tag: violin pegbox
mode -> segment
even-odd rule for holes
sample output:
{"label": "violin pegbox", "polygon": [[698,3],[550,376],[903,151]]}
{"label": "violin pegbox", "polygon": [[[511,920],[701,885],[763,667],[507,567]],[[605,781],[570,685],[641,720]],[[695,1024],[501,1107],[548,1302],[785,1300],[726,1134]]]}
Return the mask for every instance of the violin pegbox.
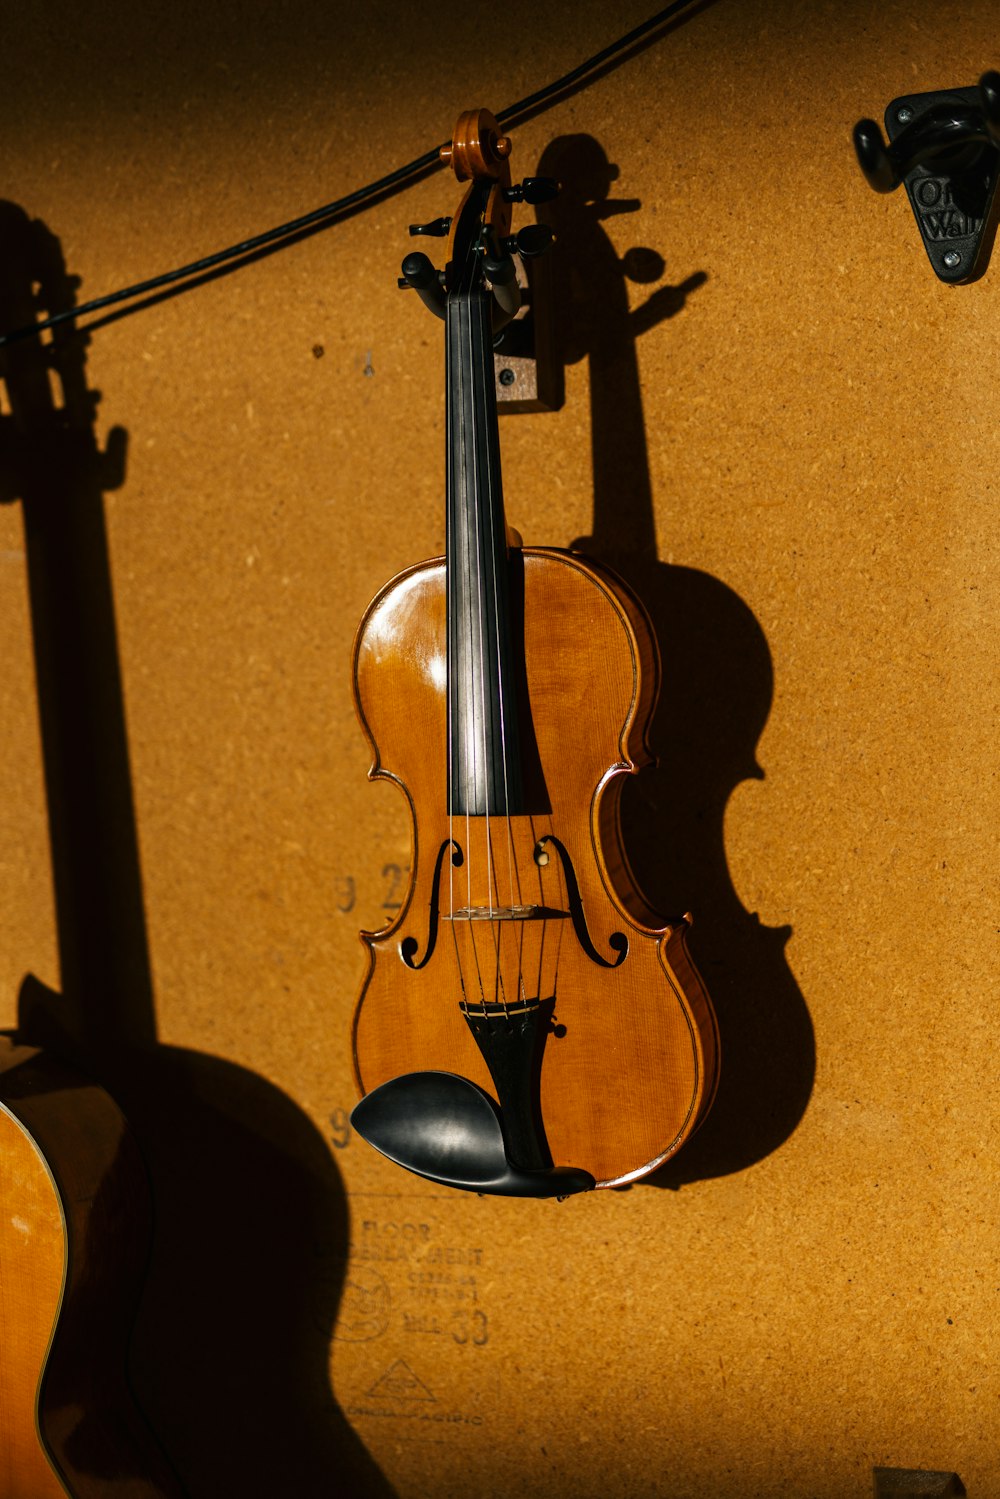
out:
{"label": "violin pegbox", "polygon": [[439,149],[442,162],[451,166],[459,183],[469,183],[454,216],[409,226],[411,236],[449,237],[446,268],[440,273],[423,252],[412,252],[403,262],[399,286],[413,288],[430,311],[443,319],[448,296],[468,275],[469,254],[476,254],[481,275],[487,280],[495,298],[493,327],[496,333],[519,311],[521,295],[512,253],[527,257],[543,253],[552,242],[552,230],[541,224],[527,225],[516,237],[510,234],[513,202],[539,203],[555,196],[559,185],[550,179],[528,178],[522,183],[512,185],[509,162],[511,143],[490,111],[483,108],[464,112],[457,121],[452,141]]}

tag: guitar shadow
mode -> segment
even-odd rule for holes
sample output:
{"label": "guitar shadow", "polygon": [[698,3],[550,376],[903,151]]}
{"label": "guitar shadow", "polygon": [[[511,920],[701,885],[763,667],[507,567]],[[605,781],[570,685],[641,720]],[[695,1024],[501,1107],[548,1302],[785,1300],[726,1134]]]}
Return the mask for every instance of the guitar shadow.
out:
{"label": "guitar shadow", "polygon": [[771,707],[773,668],[764,633],[747,605],[723,582],[696,569],[666,564],[658,559],[636,346],[636,338],[679,313],[709,277],[697,270],[675,285],[662,285],[631,311],[626,283],[657,281],[666,267],[657,251],[635,247],[620,258],[603,226],[608,218],[638,209],[638,200],[608,197],[619,172],[593,137],[576,134],[556,139],[545,149],[536,171],[564,184],[559,197],[538,209],[538,217],[556,230],[553,317],[557,355],[563,362],[589,361],[594,490],[593,530],[571,545],[612,566],[634,590],[651,616],[663,663],[663,683],[650,735],[658,766],[629,781],[621,802],[625,841],[637,880],[655,908],[673,917],[690,909],[696,915],[690,945],[712,996],[721,1032],[722,1064],[717,1100],[699,1132],[646,1183],[668,1188],[741,1170],[769,1155],[790,1136],[808,1105],[815,1069],[814,1035],[808,1009],[784,956],[791,927],[768,928],[743,906],[730,878],[724,843],[724,812],[731,793],[743,779],[764,777],[754,753]]}
{"label": "guitar shadow", "polygon": [[[132,1125],[151,1178],[155,1224],[149,1272],[132,1341],[129,1376],[138,1400],[191,1498],[235,1494],[250,1499],[293,1493],[300,1499],[324,1499],[334,1490],[389,1498],[394,1493],[339,1409],[329,1382],[328,1349],[348,1252],[348,1211],[341,1179],[323,1137],[293,1101],[265,1079],[224,1059],[158,1043],[132,791],[103,496],[124,482],[126,434],[116,427],[101,453],[93,431],[98,394],[87,389],[84,337],[65,324],[48,351],[35,339],[9,346],[1,359],[11,412],[0,418],[0,500],[21,501],[55,894],[62,992],[58,997],[29,975],[20,994],[18,1039],[55,1051],[99,1081],[119,1103]],[[74,304],[78,281],[67,276],[58,239],[15,204],[0,202],[0,328],[17,327]],[[175,1492],[169,1484],[142,1492]]]}

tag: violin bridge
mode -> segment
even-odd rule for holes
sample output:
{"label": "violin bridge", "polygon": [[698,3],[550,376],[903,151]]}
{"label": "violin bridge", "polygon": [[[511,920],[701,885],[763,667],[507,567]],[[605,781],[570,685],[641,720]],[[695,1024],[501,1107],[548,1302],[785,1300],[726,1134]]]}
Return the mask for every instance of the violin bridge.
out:
{"label": "violin bridge", "polygon": [[536,916],[540,909],[537,905],[481,906],[460,907],[451,913],[446,913],[444,919],[455,920],[487,921],[502,920],[526,920]]}
{"label": "violin bridge", "polygon": [[469,906],[457,909],[453,912],[444,914],[443,920],[490,921],[509,921],[544,920],[568,917],[568,912],[540,905],[523,904],[507,906]]}

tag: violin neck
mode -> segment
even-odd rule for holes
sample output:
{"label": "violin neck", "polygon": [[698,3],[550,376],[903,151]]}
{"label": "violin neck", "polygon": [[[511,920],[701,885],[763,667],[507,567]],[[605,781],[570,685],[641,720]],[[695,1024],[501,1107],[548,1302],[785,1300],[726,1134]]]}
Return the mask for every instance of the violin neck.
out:
{"label": "violin neck", "polygon": [[448,703],[449,707],[449,809],[452,814],[489,815],[519,812],[523,798],[517,720],[516,683],[510,611],[510,573],[503,503],[489,294],[482,288],[450,296],[446,311],[447,534]]}

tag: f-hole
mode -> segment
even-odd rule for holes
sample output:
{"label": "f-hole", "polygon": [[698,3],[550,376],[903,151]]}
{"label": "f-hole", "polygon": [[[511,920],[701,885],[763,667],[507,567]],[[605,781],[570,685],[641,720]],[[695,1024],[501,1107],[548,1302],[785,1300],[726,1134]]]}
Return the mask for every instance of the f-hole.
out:
{"label": "f-hole", "polygon": [[449,849],[453,850],[452,865],[457,868],[464,862],[464,856],[460,847],[454,840],[446,840],[439,849],[434,870],[428,919],[427,945],[424,955],[419,961],[414,961],[419,947],[418,940],[412,936],[404,937],[400,943],[399,951],[403,962],[412,970],[420,970],[428,963],[435,949],[439,927],[440,890],[442,865]]}
{"label": "f-hole", "polygon": [[629,950],[628,936],[622,931],[612,932],[608,938],[608,945],[616,955],[613,960],[608,960],[599,954],[590,935],[574,868],[567,850],[558,838],[550,834],[540,839],[535,851],[536,862],[541,862],[541,857],[549,847],[556,851],[560,859],[565,877],[570,916],[577,939],[587,956],[598,965],[605,968],[616,968],[624,962]]}

